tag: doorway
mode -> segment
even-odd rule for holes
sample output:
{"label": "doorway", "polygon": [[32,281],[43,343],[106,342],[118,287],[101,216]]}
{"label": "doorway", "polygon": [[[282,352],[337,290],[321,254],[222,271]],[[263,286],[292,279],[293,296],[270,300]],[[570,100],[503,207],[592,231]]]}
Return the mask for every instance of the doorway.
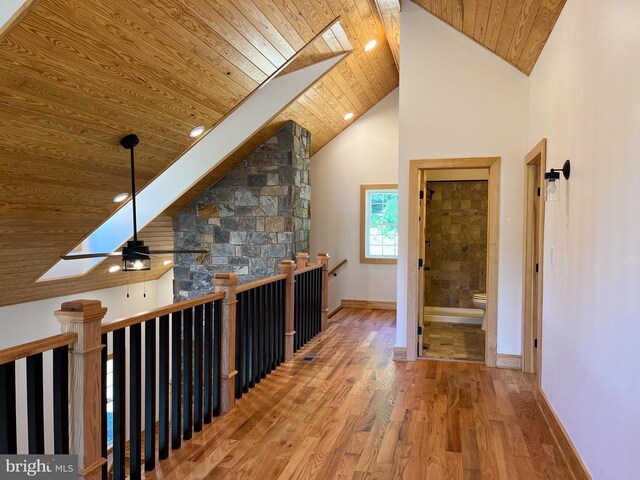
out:
{"label": "doorway", "polygon": [[407,359],[412,360],[421,356],[424,345],[424,333],[423,329],[425,300],[424,291],[424,270],[423,245],[425,244],[427,232],[422,228],[422,220],[426,214],[426,206],[424,198],[420,198],[421,187],[426,184],[430,172],[442,170],[453,173],[463,170],[481,170],[486,173],[488,185],[487,251],[486,258],[486,297],[484,363],[492,367],[496,366],[497,350],[498,242],[499,236],[499,195],[500,157],[480,157],[476,158],[467,158],[414,160],[410,162],[409,181],[409,234],[408,265],[416,265],[418,268],[409,268],[407,274],[407,318],[415,320],[408,322],[407,343],[416,347],[407,351]]}
{"label": "doorway", "polygon": [[485,323],[488,208],[488,169],[461,169],[457,170],[430,170],[425,173],[426,182],[423,186],[423,213],[421,217],[422,243],[423,276],[422,349],[417,353],[424,358],[485,363]]}
{"label": "doorway", "polygon": [[524,242],[523,295],[523,333],[522,356],[522,371],[530,373],[537,373],[540,380],[542,329],[543,247],[544,237],[544,225],[545,205],[542,191],[544,184],[544,174],[546,170],[546,139],[542,139],[525,157],[525,183]]}

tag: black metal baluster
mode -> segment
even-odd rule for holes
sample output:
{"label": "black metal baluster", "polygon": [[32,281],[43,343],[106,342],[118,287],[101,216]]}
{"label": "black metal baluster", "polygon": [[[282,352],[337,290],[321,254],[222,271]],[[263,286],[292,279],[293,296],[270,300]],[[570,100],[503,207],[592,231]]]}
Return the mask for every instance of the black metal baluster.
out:
{"label": "black metal baluster", "polygon": [[204,367],[203,371],[204,379],[204,402],[203,409],[204,423],[209,424],[212,420],[212,408],[213,392],[212,388],[213,354],[213,309],[214,305],[212,301],[204,305]]}
{"label": "black metal baluster", "polygon": [[190,307],[183,311],[183,375],[184,379],[183,384],[183,439],[188,440],[192,438],[193,416],[192,407],[193,409],[193,315],[193,311]]}
{"label": "black metal baluster", "polygon": [[313,271],[310,271],[305,274],[305,287],[307,299],[306,303],[307,307],[307,344],[313,335],[311,320],[311,306],[312,302],[311,291],[311,276],[313,275]]}
{"label": "black metal baluster", "polygon": [[181,445],[181,426],[182,404],[181,396],[182,372],[182,311],[174,312],[171,316],[172,325],[171,332],[171,373],[172,377],[171,388],[171,400],[172,404],[171,423],[171,427],[172,449],[178,449]]}
{"label": "black metal baluster", "polygon": [[242,359],[242,393],[248,392],[249,386],[251,367],[251,340],[249,332],[249,292],[244,292],[241,297],[242,307],[242,314],[240,318],[240,325],[242,329],[242,343],[240,346],[235,348],[241,348],[243,352]]}
{"label": "black metal baluster", "polygon": [[242,398],[242,387],[243,373],[242,362],[243,350],[242,346],[243,342],[242,321],[243,313],[243,298],[245,294],[242,292],[237,295],[236,314],[236,333],[235,346],[236,344],[235,355],[236,369],[238,373],[236,374],[234,384],[234,394],[236,399]]}
{"label": "black metal baluster", "polygon": [[247,326],[247,333],[245,341],[247,353],[247,384],[245,388],[243,388],[243,393],[247,393],[249,389],[254,387],[255,383],[254,376],[254,356],[255,358],[254,349],[254,334],[253,311],[253,291],[247,291],[245,299]]}
{"label": "black metal baluster", "polygon": [[221,339],[222,325],[221,321],[222,309],[222,300],[216,300],[213,312],[213,332],[214,336],[213,341],[213,416],[220,416],[220,396],[221,374]]}
{"label": "black metal baluster", "polygon": [[113,348],[113,454],[113,474],[115,480],[125,480],[125,459],[126,427],[125,423],[126,415],[126,408],[125,404],[126,398],[126,365],[125,328],[114,331],[112,336]]}
{"label": "black metal baluster", "polygon": [[0,365],[0,454],[17,454],[16,404],[15,365],[15,361]]}
{"label": "black metal baluster", "polygon": [[252,334],[251,332],[252,344],[252,372],[251,381],[249,386],[252,388],[260,381],[259,368],[259,316],[257,300],[257,294],[255,289],[250,291]]}
{"label": "black metal baluster", "polygon": [[203,423],[202,419],[203,405],[203,316],[203,305],[197,305],[194,309],[194,353],[193,357],[194,361],[194,382],[193,386],[194,406],[194,431],[201,431]]}
{"label": "black metal baluster", "polygon": [[169,455],[169,371],[169,357],[170,353],[169,346],[169,316],[165,315],[159,318],[159,339],[158,368],[159,372],[158,379],[159,386],[158,390],[158,394],[159,448],[159,459],[167,459]]}
{"label": "black metal baluster", "polygon": [[322,284],[323,272],[321,267],[317,271],[317,284],[316,288],[317,302],[317,332],[320,333],[322,329]]}
{"label": "black metal baluster", "polygon": [[294,278],[295,279],[294,286],[294,331],[295,331],[293,344],[295,353],[299,347],[299,341],[301,333],[300,330],[300,317],[299,313],[300,307],[300,298],[299,294],[300,290],[299,275],[295,275]]}
{"label": "black metal baluster", "polygon": [[149,472],[155,469],[156,425],[156,319],[145,321],[145,373],[144,377],[145,395],[145,430],[144,453],[145,472]]}
{"label": "black metal baluster", "polygon": [[280,365],[283,360],[283,350],[284,328],[283,308],[283,304],[282,291],[283,282],[281,279],[277,284],[276,290],[277,290],[276,296],[277,314],[276,312],[277,320],[278,331],[277,343],[278,347],[277,352],[277,365]]}
{"label": "black metal baluster", "polygon": [[29,454],[44,454],[44,416],[43,393],[43,357],[41,353],[30,356],[26,358],[27,375],[27,398],[28,448]]}
{"label": "black metal baluster", "polygon": [[141,324],[136,324],[129,327],[129,343],[130,349],[129,366],[130,370],[129,381],[129,453],[130,460],[129,463],[130,468],[129,477],[134,480],[140,479],[142,474],[141,447],[142,439],[141,435],[142,425],[142,358],[141,351],[142,347],[141,338]]}
{"label": "black metal baluster", "polygon": [[[108,458],[108,429],[107,406],[107,375],[108,353],[108,334],[101,334],[101,341],[102,346],[101,355],[101,428],[102,432],[101,439],[101,453],[103,458]],[[102,476],[102,480],[108,480],[108,462],[106,462],[101,466]],[[68,433],[68,416],[67,419],[67,424],[63,424]],[[67,452],[68,454],[68,436],[67,438]],[[67,413],[68,411],[68,404],[67,406]]]}
{"label": "black metal baluster", "polygon": [[269,300],[268,304],[269,306],[269,321],[270,343],[270,348],[269,363],[270,371],[275,370],[276,366],[276,322],[277,324],[275,309],[275,282],[270,283],[268,288],[269,292],[268,298]]}
{"label": "black metal baluster", "polygon": [[260,330],[260,377],[265,379],[267,371],[267,366],[266,362],[267,354],[267,348],[266,350],[267,340],[266,325],[267,323],[265,305],[265,287],[263,286],[257,289],[259,297],[259,304]]}
{"label": "black metal baluster", "polygon": [[264,312],[264,329],[265,359],[265,374],[269,374],[271,371],[271,365],[270,361],[271,353],[271,336],[270,329],[271,321],[269,305],[270,303],[270,294],[269,296],[270,288],[269,290],[270,284],[267,284],[262,287],[263,289],[263,303],[262,307]]}
{"label": "black metal baluster", "polygon": [[[53,349],[53,412],[54,434],[54,454],[69,454],[69,384],[68,380],[69,350],[67,345]],[[102,436],[103,444],[106,443],[106,429]]]}

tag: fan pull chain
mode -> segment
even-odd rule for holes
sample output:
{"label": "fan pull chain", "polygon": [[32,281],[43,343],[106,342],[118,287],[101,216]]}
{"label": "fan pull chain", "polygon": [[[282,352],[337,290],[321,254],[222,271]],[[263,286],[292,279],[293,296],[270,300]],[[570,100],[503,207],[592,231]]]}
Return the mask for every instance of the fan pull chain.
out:
{"label": "fan pull chain", "polygon": [[129,298],[130,298],[129,287],[130,289],[129,273],[127,270],[127,290],[126,297]]}
{"label": "fan pull chain", "polygon": [[143,272],[143,298],[146,298],[146,272],[147,271]]}

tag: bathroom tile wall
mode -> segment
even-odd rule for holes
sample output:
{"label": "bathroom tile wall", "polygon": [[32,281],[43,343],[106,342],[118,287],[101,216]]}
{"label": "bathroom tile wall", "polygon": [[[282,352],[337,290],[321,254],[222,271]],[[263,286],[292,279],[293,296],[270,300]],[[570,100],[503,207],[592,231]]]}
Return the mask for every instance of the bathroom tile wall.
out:
{"label": "bathroom tile wall", "polygon": [[436,192],[432,195],[427,194],[426,235],[426,264],[431,270],[425,274],[426,298],[426,306],[465,308],[473,308],[472,297],[474,293],[486,291],[487,228],[488,214],[488,181],[434,181],[427,183],[428,188]]}

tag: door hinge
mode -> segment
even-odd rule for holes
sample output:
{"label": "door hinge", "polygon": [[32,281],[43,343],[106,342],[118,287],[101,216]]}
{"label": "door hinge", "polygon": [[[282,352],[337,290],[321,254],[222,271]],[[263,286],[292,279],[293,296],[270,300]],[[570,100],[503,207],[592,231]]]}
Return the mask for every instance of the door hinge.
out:
{"label": "door hinge", "polygon": [[535,268],[535,272],[538,273],[539,273],[539,263],[536,263]]}
{"label": "door hinge", "polygon": [[419,199],[422,200],[424,199],[424,192],[422,189],[419,193]]}
{"label": "door hinge", "polygon": [[537,350],[538,346],[538,339],[536,339],[538,338],[534,339],[534,348],[536,348]]}
{"label": "door hinge", "polygon": [[418,269],[421,269],[423,266],[423,259],[420,258],[418,261]]}
{"label": "door hinge", "polygon": [[418,326],[417,329],[417,333],[419,336],[422,335],[423,331],[422,326]]}
{"label": "door hinge", "polygon": [[541,195],[541,188],[539,187],[537,187],[537,196],[540,197]]}

